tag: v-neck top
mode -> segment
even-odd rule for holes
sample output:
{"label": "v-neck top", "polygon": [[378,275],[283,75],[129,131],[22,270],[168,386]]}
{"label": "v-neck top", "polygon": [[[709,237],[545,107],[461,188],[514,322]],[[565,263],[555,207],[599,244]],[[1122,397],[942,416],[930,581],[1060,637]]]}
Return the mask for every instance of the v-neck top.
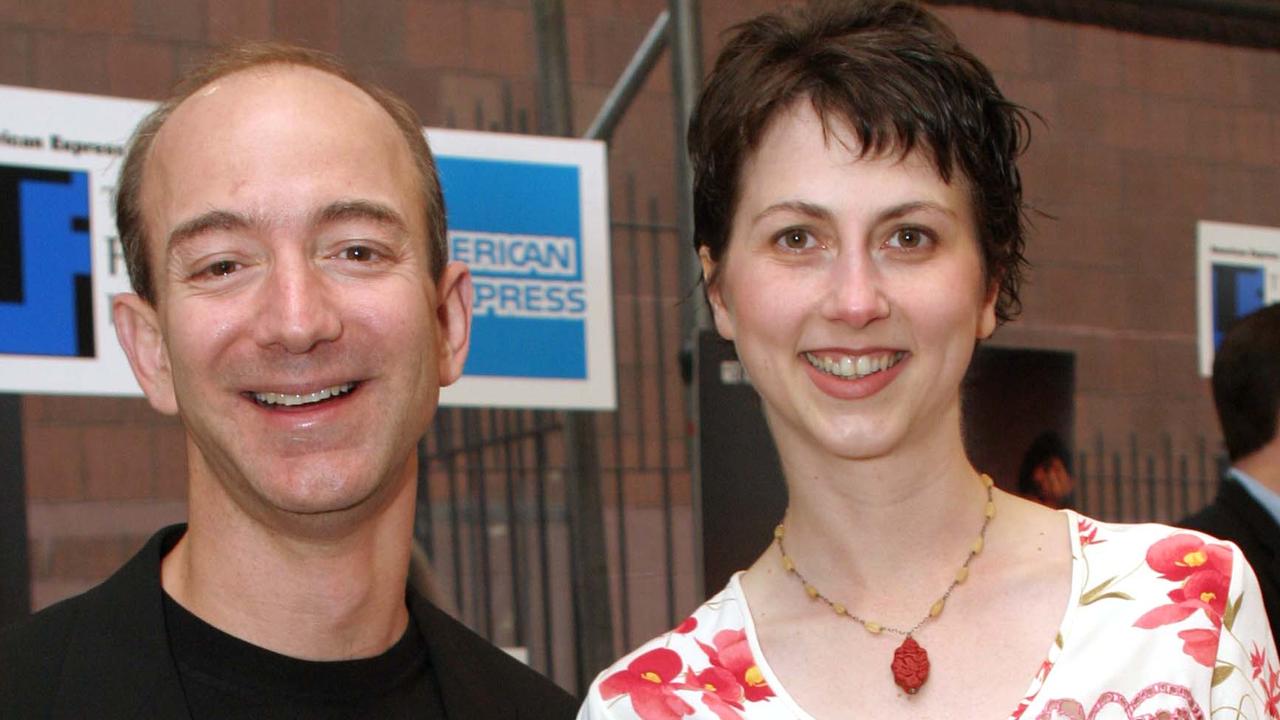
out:
{"label": "v-neck top", "polygon": [[[1052,718],[1077,719],[1155,717],[1207,719],[1221,709],[1238,718],[1280,718],[1280,669],[1256,578],[1236,546],[1199,533],[1156,524],[1111,524],[1062,510],[1063,521],[1069,524],[1072,556],[1070,597],[1056,636],[1028,683],[1023,699],[1008,713],[1008,720]],[[718,720],[813,719],[786,690],[763,653],[738,572],[723,589],[672,630],[648,642],[598,675],[579,714],[580,720],[702,718]],[[850,706],[850,717],[858,717],[857,706]]]}

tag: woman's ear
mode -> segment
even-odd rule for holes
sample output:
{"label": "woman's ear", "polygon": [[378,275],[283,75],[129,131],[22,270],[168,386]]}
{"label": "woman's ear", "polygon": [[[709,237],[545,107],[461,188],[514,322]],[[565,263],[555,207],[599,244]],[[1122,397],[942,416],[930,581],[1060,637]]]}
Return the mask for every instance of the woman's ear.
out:
{"label": "woman's ear", "polygon": [[734,325],[732,316],[725,299],[722,285],[717,275],[718,263],[711,258],[709,248],[705,245],[699,248],[699,259],[702,267],[703,281],[707,299],[711,308],[716,328],[720,335],[727,340],[734,340]]}
{"label": "woman's ear", "polygon": [[167,348],[156,307],[131,292],[114,295],[112,302],[112,316],[118,339],[127,357],[135,377],[154,409],[164,414],[174,415],[178,412]]}
{"label": "woman's ear", "polygon": [[989,284],[980,312],[976,336],[980,340],[988,339],[994,332],[998,324],[995,308],[1000,294],[1000,278],[993,278]]}

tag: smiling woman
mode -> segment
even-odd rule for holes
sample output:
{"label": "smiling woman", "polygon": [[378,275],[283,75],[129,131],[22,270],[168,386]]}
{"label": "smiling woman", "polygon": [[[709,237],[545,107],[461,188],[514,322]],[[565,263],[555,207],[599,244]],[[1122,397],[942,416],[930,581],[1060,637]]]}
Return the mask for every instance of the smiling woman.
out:
{"label": "smiling woman", "polygon": [[691,122],[689,144],[695,175],[696,244],[717,329],[734,347],[760,398],[785,476],[789,506],[768,550],[676,629],[652,641],[600,675],[581,713],[582,718],[893,718],[1146,717],[1206,717],[1228,707],[1238,717],[1266,717],[1274,695],[1259,671],[1276,658],[1254,576],[1235,549],[1166,527],[1102,525],[1068,511],[1053,511],[1000,491],[965,456],[959,389],[975,347],[1017,314],[1023,258],[1022,190],[1015,160],[1028,142],[1024,112],[1004,98],[989,72],[938,20],[913,2],[843,1],[763,16],[742,25],[721,53]]}

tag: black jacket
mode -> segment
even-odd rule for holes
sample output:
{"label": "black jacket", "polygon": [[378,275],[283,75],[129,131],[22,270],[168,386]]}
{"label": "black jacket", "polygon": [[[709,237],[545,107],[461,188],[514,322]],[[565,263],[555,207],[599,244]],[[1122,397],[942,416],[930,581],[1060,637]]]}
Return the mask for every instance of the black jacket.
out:
{"label": "black jacket", "polygon": [[[180,720],[189,717],[165,631],[160,574],[160,559],[186,527],[174,526],[158,532],[140,552],[104,583],[81,595],[59,603],[0,632],[0,717],[65,719],[100,718]],[[447,716],[461,720],[504,718],[567,720],[575,715],[577,702],[549,680],[516,661],[414,593],[410,593],[410,610],[426,641]]]}
{"label": "black jacket", "polygon": [[1204,532],[1235,543],[1240,547],[1258,578],[1273,636],[1280,638],[1280,529],[1275,520],[1238,481],[1228,477],[1221,482],[1217,496],[1212,504],[1179,522],[1180,526]]}

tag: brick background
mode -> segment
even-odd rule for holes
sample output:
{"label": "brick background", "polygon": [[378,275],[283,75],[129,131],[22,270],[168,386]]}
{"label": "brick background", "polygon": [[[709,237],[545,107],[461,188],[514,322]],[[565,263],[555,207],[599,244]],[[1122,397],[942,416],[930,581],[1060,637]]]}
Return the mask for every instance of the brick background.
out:
{"label": "brick background", "polygon": [[[1205,384],[1195,373],[1194,232],[1200,218],[1280,227],[1280,53],[1136,35],[985,10],[951,7],[938,10],[976,54],[988,62],[1010,97],[1040,114],[1023,168],[1029,202],[1053,218],[1037,217],[1028,252],[1033,265],[1023,318],[997,332],[997,345],[1071,351],[1077,357],[1077,442],[1091,448],[1095,439],[1154,447],[1168,437],[1174,448],[1217,447],[1217,431]],[[515,130],[537,127],[536,58],[529,2],[513,0],[105,0],[51,1],[0,0],[0,83],[121,96],[159,98],[183,68],[215,45],[236,38],[283,38],[339,53],[357,69],[405,95],[428,125]],[[156,526],[183,517],[184,440],[178,423],[153,413],[143,400],[27,397],[23,408],[32,542],[33,598],[37,607],[90,585],[124,560]],[[676,276],[675,234],[616,231],[613,240],[620,378],[648,377],[619,386],[623,443],[604,443],[605,464],[652,465],[661,433],[669,440],[674,463],[683,463],[686,426],[673,354],[678,345],[678,304],[686,295]],[[618,128],[610,152],[611,211],[615,220],[648,220],[652,203],[658,224],[674,224],[670,67],[663,60]],[[583,130],[664,3],[658,0],[565,0],[574,126]],[[703,0],[704,67],[709,67],[723,30],[775,1]],[[637,471],[624,484],[629,503],[652,508],[659,500],[654,476]],[[631,566],[638,577],[653,579],[654,545],[633,542]],[[637,609],[634,640],[652,633],[661,621]],[[659,303],[667,357],[656,356],[655,298]],[[659,376],[668,388],[670,412],[662,419],[656,410]],[[689,497],[687,470],[674,475],[680,503]],[[649,252],[657,247],[664,275],[654,279]],[[633,538],[651,526],[628,518]],[[693,592],[686,576],[681,576],[682,598]],[[611,430],[614,416],[601,415],[598,424]],[[636,207],[625,201],[634,186]]]}

